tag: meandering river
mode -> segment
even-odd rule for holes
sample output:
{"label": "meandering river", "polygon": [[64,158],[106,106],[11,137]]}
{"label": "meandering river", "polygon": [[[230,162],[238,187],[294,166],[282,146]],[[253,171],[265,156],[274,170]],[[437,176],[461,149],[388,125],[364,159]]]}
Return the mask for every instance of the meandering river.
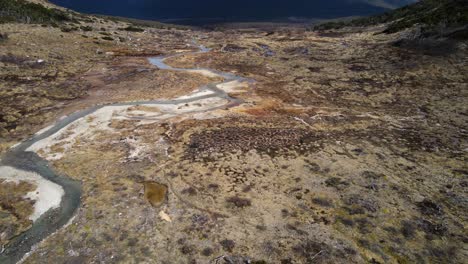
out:
{"label": "meandering river", "polygon": [[[34,222],[31,228],[13,239],[0,253],[0,262],[5,264],[16,263],[20,261],[31,252],[34,246],[70,222],[80,206],[82,191],[80,182],[58,173],[51,168],[46,160],[32,151],[34,145],[52,138],[71,124],[92,114],[106,107],[120,107],[140,105],[174,105],[185,104],[211,98],[223,99],[224,104],[205,108],[181,112],[174,112],[172,116],[183,115],[199,112],[213,111],[217,109],[231,107],[241,104],[242,100],[230,97],[227,92],[219,87],[234,82],[249,82],[253,81],[239,76],[210,69],[196,68],[187,69],[175,68],[164,63],[166,59],[183,55],[210,52],[205,46],[199,45],[200,51],[150,58],[148,59],[150,63],[163,70],[181,71],[201,74],[211,77],[221,77],[223,82],[213,83],[200,87],[196,93],[174,99],[116,103],[91,107],[74,113],[56,121],[54,125],[38,133],[31,138],[10,149],[2,158],[0,162],[0,169],[13,168],[19,173],[25,174],[23,178],[28,174],[35,173],[50,183],[58,185],[64,190],[59,206],[44,213]],[[147,120],[152,117],[140,117]]]}

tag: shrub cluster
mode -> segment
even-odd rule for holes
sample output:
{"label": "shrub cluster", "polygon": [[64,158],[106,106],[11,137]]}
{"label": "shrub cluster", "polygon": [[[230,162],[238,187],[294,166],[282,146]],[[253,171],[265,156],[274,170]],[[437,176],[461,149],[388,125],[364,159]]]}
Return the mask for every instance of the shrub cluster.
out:
{"label": "shrub cluster", "polygon": [[119,29],[122,30],[133,32],[144,32],[144,29],[130,25],[130,26],[123,28]]}
{"label": "shrub cluster", "polygon": [[49,24],[66,21],[69,22],[75,21],[65,12],[57,9],[53,9],[47,8],[42,5],[25,1],[26,0],[0,0],[0,23],[18,22],[21,23]]}
{"label": "shrub cluster", "polygon": [[389,23],[388,27],[382,33],[394,33],[411,27],[415,25],[422,25],[427,31],[442,27],[453,27],[464,26],[468,24],[468,5],[466,0],[423,0],[414,4],[403,7],[380,15],[355,19],[348,21],[337,21],[320,24],[314,27],[315,30],[323,30],[336,29],[346,27],[357,27],[375,25],[383,23]]}

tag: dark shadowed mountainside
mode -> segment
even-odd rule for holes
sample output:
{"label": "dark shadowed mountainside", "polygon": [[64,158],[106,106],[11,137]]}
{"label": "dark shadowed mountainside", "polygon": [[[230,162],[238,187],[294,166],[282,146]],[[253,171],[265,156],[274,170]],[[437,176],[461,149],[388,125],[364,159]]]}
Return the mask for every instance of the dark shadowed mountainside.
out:
{"label": "dark shadowed mountainside", "polygon": [[107,1],[85,0],[52,0],[51,2],[80,12],[129,17],[141,19],[160,20],[185,24],[201,24],[225,22],[279,21],[295,21],[313,18],[333,18],[349,16],[362,16],[385,12],[392,8],[415,2],[415,0],[341,0],[315,1],[294,0],[290,1],[274,0],[260,0],[250,1],[246,0],[230,1],[209,0],[197,1],[186,0],[172,1],[150,0],[139,0],[131,1],[123,0]]}
{"label": "dark shadowed mountainside", "polygon": [[[433,31],[452,31],[447,29],[455,28],[455,32],[461,31],[466,33],[466,26],[468,23],[468,0],[424,0],[414,4],[406,6],[384,14],[347,21],[330,22],[316,26],[316,29],[322,30],[331,29],[336,29],[348,26],[366,26],[375,25],[383,23],[388,23],[387,28],[382,32],[387,33],[394,33],[412,27],[419,24],[425,32],[429,34],[436,33]],[[455,36],[462,37],[460,32]]]}

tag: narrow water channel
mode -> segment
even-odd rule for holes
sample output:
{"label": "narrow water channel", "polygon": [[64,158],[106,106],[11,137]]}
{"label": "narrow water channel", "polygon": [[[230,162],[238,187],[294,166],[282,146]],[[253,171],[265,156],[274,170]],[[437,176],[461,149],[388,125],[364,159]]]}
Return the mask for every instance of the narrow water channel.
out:
{"label": "narrow water channel", "polygon": [[32,172],[38,174],[46,180],[54,183],[62,187],[64,192],[59,208],[50,210],[45,213],[34,222],[31,228],[13,239],[3,250],[0,254],[0,263],[4,264],[17,263],[26,256],[32,250],[33,246],[46,238],[71,221],[80,205],[82,191],[80,182],[55,172],[49,165],[47,161],[39,156],[35,153],[28,150],[33,144],[51,137],[72,123],[91,114],[104,107],[115,106],[151,105],[184,104],[209,98],[219,98],[227,100],[227,104],[203,110],[204,112],[211,111],[221,108],[233,107],[242,103],[242,100],[230,97],[226,92],[216,86],[234,81],[247,82],[251,82],[251,80],[231,74],[209,69],[197,68],[186,69],[178,68],[174,68],[164,63],[166,59],[189,54],[196,54],[209,52],[210,50],[199,44],[199,51],[174,55],[149,58],[149,62],[155,66],[163,70],[169,70],[203,74],[213,77],[221,77],[223,81],[206,85],[199,88],[197,92],[209,91],[210,93],[203,94],[199,96],[188,96],[170,100],[158,100],[117,103],[91,107],[87,109],[76,112],[64,118],[60,119],[51,127],[42,133],[38,134],[14,147],[4,154],[0,162],[0,166],[12,167],[23,172]]}

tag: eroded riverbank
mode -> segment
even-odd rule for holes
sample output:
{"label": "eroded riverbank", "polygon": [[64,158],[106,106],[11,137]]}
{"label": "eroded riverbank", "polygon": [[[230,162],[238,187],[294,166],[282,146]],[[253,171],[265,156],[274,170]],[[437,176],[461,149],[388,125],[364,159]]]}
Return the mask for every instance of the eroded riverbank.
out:
{"label": "eroded riverbank", "polygon": [[[207,69],[190,69],[174,68],[164,63],[167,56],[148,59],[152,64],[163,70],[183,71],[205,75],[210,78],[219,78],[225,80],[201,87],[192,93],[188,95],[173,99],[118,103],[102,106],[98,106],[77,112],[60,120],[53,125],[39,132],[31,139],[12,148],[2,159],[0,170],[3,179],[11,181],[23,181],[37,183],[35,211],[31,217],[34,222],[31,228],[10,242],[0,256],[0,260],[10,263],[15,263],[31,250],[33,245],[41,241],[61,227],[70,220],[80,203],[80,189],[78,184],[64,176],[58,175],[48,168],[47,161],[60,159],[76,142],[77,138],[86,138],[93,141],[93,135],[111,129],[111,120],[140,120],[145,123],[161,122],[168,119],[179,118],[180,121],[196,113],[200,114],[196,118],[203,118],[203,114],[218,109],[239,105],[241,101],[229,96],[227,92],[216,86],[231,83],[230,89],[233,89],[232,82],[237,81],[239,87],[246,87],[240,82],[247,82],[244,78]],[[210,51],[201,45],[198,54]],[[39,154],[43,159],[35,154]]]}

